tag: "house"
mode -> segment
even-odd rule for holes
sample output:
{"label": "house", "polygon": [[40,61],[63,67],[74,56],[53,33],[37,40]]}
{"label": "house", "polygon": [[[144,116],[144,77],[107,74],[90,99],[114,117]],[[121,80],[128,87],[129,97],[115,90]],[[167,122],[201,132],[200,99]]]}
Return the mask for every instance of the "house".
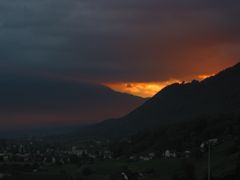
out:
{"label": "house", "polygon": [[218,143],[218,139],[216,138],[214,139],[209,139],[207,142],[213,145],[216,145]]}
{"label": "house", "polygon": [[145,156],[144,158],[144,156],[140,156],[139,159],[145,161],[149,161],[153,158]]}
{"label": "house", "polygon": [[96,159],[96,155],[89,153],[87,155],[89,158]]}
{"label": "house", "polygon": [[152,152],[153,153],[149,153],[149,157],[151,157],[153,159],[156,155],[156,154]]}
{"label": "house", "polygon": [[169,151],[171,150],[167,150],[163,153],[163,157],[166,158],[176,158],[177,156],[178,155],[174,152]]}
{"label": "house", "polygon": [[104,159],[112,159],[112,155],[111,151],[106,151],[108,150],[104,151],[103,156]]}
{"label": "house", "polygon": [[137,157],[135,156],[130,156],[129,159],[131,161],[136,161],[137,159]]}

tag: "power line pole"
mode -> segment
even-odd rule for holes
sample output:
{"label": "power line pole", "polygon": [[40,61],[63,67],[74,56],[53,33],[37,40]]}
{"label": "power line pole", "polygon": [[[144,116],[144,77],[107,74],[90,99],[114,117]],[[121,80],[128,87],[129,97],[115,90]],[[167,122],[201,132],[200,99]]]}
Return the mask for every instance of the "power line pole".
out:
{"label": "power line pole", "polygon": [[211,146],[216,144],[218,141],[218,139],[210,139],[207,141],[208,145],[208,180],[211,180],[211,176],[212,172],[211,167],[211,157],[212,159],[211,154],[211,149],[212,151]]}
{"label": "power line pole", "polygon": [[208,180],[211,180],[211,143],[209,140],[208,145]]}

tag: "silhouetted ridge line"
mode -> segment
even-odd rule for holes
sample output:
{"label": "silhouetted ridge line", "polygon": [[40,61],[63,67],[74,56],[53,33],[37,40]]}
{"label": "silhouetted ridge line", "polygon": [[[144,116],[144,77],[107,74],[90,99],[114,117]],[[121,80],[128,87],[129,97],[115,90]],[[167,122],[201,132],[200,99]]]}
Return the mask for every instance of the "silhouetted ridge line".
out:
{"label": "silhouetted ridge line", "polygon": [[236,113],[240,112],[240,62],[234,66],[226,69],[211,77],[199,82],[195,80],[189,83],[181,83],[183,84],[176,83],[166,87],[158,93],[152,98],[147,101],[141,106],[122,118],[118,119],[105,121],[89,128],[91,131],[90,135],[99,134],[113,137],[114,136],[129,135],[148,128],[156,128],[166,124],[168,124],[185,121],[189,121],[201,116],[210,115],[215,115],[221,113]]}

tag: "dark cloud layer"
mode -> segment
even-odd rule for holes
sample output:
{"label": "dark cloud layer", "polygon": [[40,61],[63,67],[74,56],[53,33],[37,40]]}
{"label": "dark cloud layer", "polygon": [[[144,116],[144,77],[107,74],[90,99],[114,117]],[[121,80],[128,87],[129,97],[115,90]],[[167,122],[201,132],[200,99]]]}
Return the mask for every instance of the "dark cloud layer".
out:
{"label": "dark cloud layer", "polygon": [[159,81],[171,78],[187,78],[200,73],[210,73],[236,62],[240,55],[240,26],[239,22],[240,14],[240,3],[236,0],[229,1],[217,0],[185,0],[181,1],[175,0],[57,0],[25,0],[21,1],[15,0],[7,1],[0,1],[0,56],[2,69],[8,69],[8,71],[28,71],[38,73],[45,73],[87,81],[101,82],[118,81]]}
{"label": "dark cloud layer", "polygon": [[[121,110],[118,115],[130,110],[125,108],[124,97],[121,101],[103,93],[106,89],[102,87],[83,84],[78,82],[91,82],[98,83],[164,81],[172,78],[182,80],[191,78],[201,74],[211,74],[240,60],[240,1],[234,0],[109,0],[0,0],[0,81],[1,85],[0,94],[0,114],[1,122],[24,122],[55,121],[78,120],[93,121],[117,115],[113,110],[105,107]],[[89,107],[95,114],[89,113]]]}

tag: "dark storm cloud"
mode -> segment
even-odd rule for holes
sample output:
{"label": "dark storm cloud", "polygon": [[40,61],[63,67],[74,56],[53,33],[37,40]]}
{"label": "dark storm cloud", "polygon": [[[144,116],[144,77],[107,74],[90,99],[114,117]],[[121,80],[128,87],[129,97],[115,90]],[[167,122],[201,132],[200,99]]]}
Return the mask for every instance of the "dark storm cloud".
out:
{"label": "dark storm cloud", "polygon": [[208,0],[147,0],[43,0],[39,1],[35,0],[16,0],[6,1],[0,1],[0,56],[2,69],[9,71],[27,71],[38,74],[47,74],[81,80],[98,82],[117,81],[159,81],[171,78],[185,78],[201,73],[209,73],[236,62],[240,51],[240,25],[239,21],[240,15],[240,1]]}

